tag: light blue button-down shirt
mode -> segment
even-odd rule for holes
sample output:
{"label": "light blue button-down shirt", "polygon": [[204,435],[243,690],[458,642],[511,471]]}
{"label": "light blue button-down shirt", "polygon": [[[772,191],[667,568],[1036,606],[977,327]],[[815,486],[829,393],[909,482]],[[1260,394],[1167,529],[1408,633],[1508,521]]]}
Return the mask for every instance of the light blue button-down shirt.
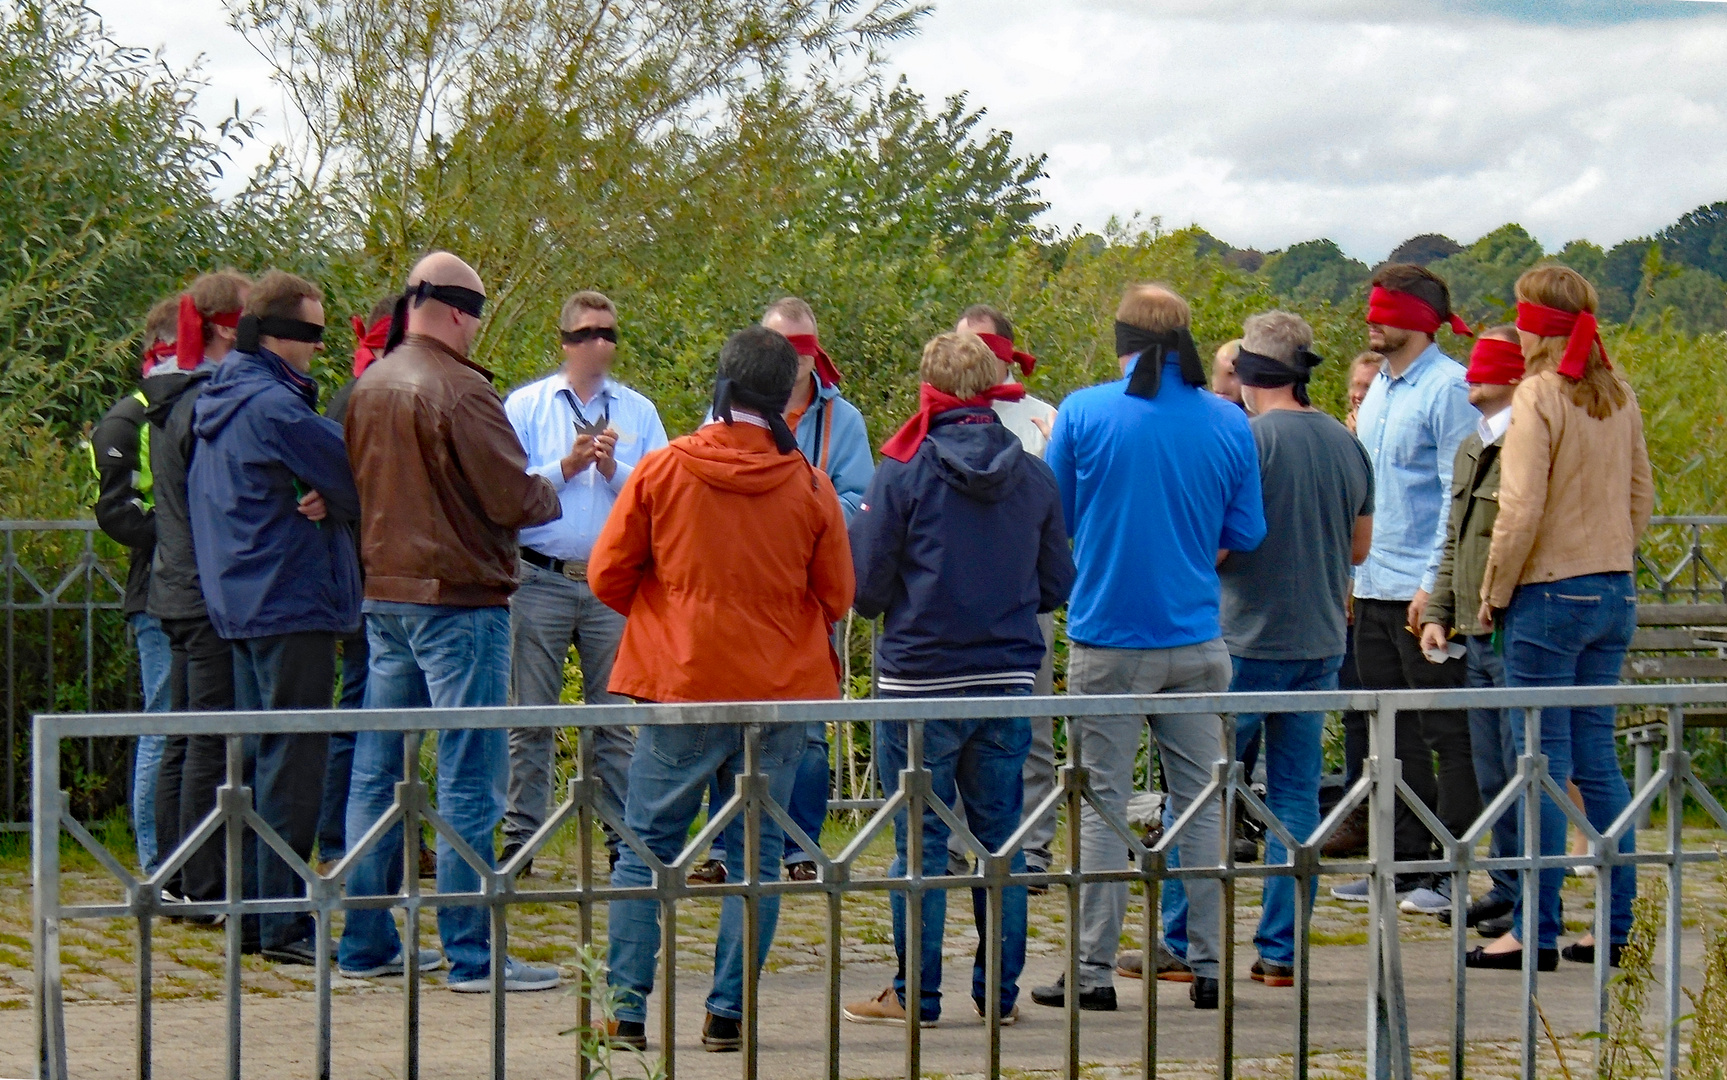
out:
{"label": "light blue button-down shirt", "polygon": [[1357,436],[1368,451],[1374,468],[1376,496],[1372,544],[1368,559],[1356,569],[1354,593],[1357,598],[1406,601],[1434,587],[1446,540],[1450,488],[1457,448],[1475,426],[1479,415],[1469,403],[1465,369],[1432,344],[1397,377],[1382,369],[1372,384],[1357,413]]}
{"label": "light blue button-down shirt", "polygon": [[615,474],[608,481],[591,465],[566,481],[560,462],[569,452],[577,434],[576,415],[565,393],[569,386],[561,370],[548,377],[514,390],[505,401],[505,411],[527,454],[529,472],[547,478],[559,494],[563,516],[553,522],[520,530],[519,543],[552,558],[586,560],[623,486],[636,465],[647,453],[667,446],[667,437],[655,405],[641,394],[608,378],[592,400],[579,406],[590,423],[609,413],[610,425],[618,431]]}

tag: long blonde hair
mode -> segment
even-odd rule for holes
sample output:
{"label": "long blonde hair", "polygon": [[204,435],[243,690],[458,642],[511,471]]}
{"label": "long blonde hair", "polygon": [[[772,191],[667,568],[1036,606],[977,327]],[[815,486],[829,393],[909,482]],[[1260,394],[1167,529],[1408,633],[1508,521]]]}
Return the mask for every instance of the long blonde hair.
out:
{"label": "long blonde hair", "polygon": [[[1599,297],[1593,285],[1579,273],[1563,265],[1544,265],[1527,270],[1516,282],[1515,294],[1518,301],[1537,304],[1568,312],[1596,312]],[[1599,346],[1591,344],[1583,375],[1570,389],[1572,402],[1596,419],[1605,419],[1627,403],[1630,395],[1627,385],[1609,366]],[[1526,377],[1558,368],[1570,340],[1566,336],[1538,337],[1534,346],[1524,349]]]}

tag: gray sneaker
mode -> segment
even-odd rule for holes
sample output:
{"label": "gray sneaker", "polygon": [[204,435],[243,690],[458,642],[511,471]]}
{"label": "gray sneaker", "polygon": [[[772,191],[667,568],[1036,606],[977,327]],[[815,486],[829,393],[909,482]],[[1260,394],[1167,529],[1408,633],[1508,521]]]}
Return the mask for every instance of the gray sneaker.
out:
{"label": "gray sneaker", "polygon": [[1420,914],[1438,914],[1442,912],[1450,912],[1452,908],[1452,898],[1443,890],[1429,887],[1424,887],[1415,890],[1400,902],[1399,909],[1405,913]]}
{"label": "gray sneaker", "polygon": [[[338,974],[346,978],[370,978],[400,976],[405,973],[405,966],[402,954],[398,952],[397,956],[386,963],[365,969],[352,969],[337,967]],[[419,969],[422,974],[439,970],[445,965],[445,958],[436,948],[421,948],[418,953]]]}
{"label": "gray sneaker", "polygon": [[[1371,879],[1363,878],[1345,885],[1338,886],[1331,889],[1331,897],[1345,903],[1366,905],[1370,902],[1371,886]],[[1394,900],[1402,902],[1421,888],[1417,881],[1406,881],[1401,875],[1397,880],[1394,892]],[[1449,906],[1448,899],[1445,906]]]}
{"label": "gray sneaker", "polygon": [[[553,966],[532,965],[514,958],[507,958],[504,975],[504,989],[508,992],[519,992],[548,990],[561,985],[561,977],[557,968]],[[448,989],[458,993],[487,993],[493,988],[490,974],[473,979],[448,982]]]}

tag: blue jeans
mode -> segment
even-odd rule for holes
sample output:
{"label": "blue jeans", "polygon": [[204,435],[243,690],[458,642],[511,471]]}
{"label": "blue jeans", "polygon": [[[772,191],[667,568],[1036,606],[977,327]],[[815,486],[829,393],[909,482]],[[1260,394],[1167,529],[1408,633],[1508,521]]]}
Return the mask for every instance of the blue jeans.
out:
{"label": "blue jeans", "polygon": [[[1237,714],[1236,747],[1239,758],[1262,732],[1266,772],[1266,806],[1296,840],[1306,841],[1320,822],[1318,790],[1322,770],[1323,712]],[[1309,660],[1267,660],[1231,656],[1234,673],[1229,692],[1327,691],[1336,689],[1343,656]],[[1292,966],[1294,950],[1294,877],[1279,875],[1266,878],[1262,892],[1262,914],[1254,943],[1263,961]],[[1167,947],[1177,956],[1185,957],[1187,950],[1185,890],[1179,880],[1164,884],[1162,909]],[[1267,829],[1264,865],[1287,864],[1290,854],[1275,832]],[[1318,885],[1310,887],[1310,904]],[[1171,866],[1180,865],[1172,851]],[[1166,813],[1166,828],[1173,821]]]}
{"label": "blue jeans", "polygon": [[[329,752],[319,825],[317,845],[320,860],[340,860],[346,853],[345,830],[346,811],[356,736],[355,732],[337,732],[329,736]],[[366,632],[362,629],[361,633],[341,639],[342,658],[341,665],[342,684],[338,707],[344,709],[363,709],[369,661]]]}
{"label": "blue jeans", "polygon": [[[818,845],[827,818],[830,787],[830,746],[825,722],[807,724],[806,742],[798,761],[789,803],[786,808],[789,817]],[[815,860],[787,834],[784,841],[784,866],[789,866]],[[732,792],[728,789],[722,790],[717,781],[710,785],[709,796],[710,814],[722,806]],[[711,845],[709,858],[724,862],[727,843],[723,837]]]}
{"label": "blue jeans", "polygon": [[[159,775],[167,737],[163,735],[139,736],[136,748],[131,803],[139,865],[145,873],[153,873],[159,861],[155,811]],[[171,645],[157,618],[138,611],[127,618],[138,650],[144,712],[168,712],[171,704],[168,686],[172,662]]]}
{"label": "blue jeans", "polygon": [[[1616,685],[1636,625],[1636,602],[1632,574],[1611,572],[1519,586],[1505,615],[1504,652],[1507,684],[1515,687]],[[1585,708],[1546,708],[1541,711],[1541,752],[1548,757],[1548,772],[1561,786],[1569,776],[1582,792],[1586,818],[1599,831],[1609,826],[1630,802],[1630,791],[1618,764],[1614,738],[1615,708],[1604,706]],[[1564,870],[1555,868],[1540,872],[1537,947],[1554,948],[1562,928],[1560,893]],[[1618,865],[1611,874],[1610,939],[1614,945],[1627,941],[1636,889],[1634,867]],[[1540,848],[1542,856],[1565,853],[1566,817],[1549,796],[1542,796]],[[1513,933],[1527,945],[1521,899],[1514,913]],[[1524,731],[1520,710],[1512,732],[1518,754],[1524,753]],[[1634,851],[1634,835],[1628,831],[1618,850]]]}
{"label": "blue jeans", "polygon": [[[489,607],[464,610],[428,607],[425,614],[366,614],[370,654],[366,696],[367,708],[402,708],[500,706],[507,701],[509,674],[509,608]],[[489,866],[494,864],[493,833],[502,816],[507,769],[507,733],[503,730],[448,729],[437,732],[437,811]],[[394,785],[403,778],[403,736],[399,733],[361,732],[356,740],[345,837],[350,850],[393,803]],[[490,967],[488,915],[483,907],[438,907],[438,927],[453,982],[487,977]],[[349,910],[339,953],[341,967],[363,969],[389,962],[400,954],[400,938],[389,910]],[[401,889],[403,830],[398,824],[357,861],[347,881],[348,896],[392,895]],[[479,877],[440,834],[436,843],[438,893],[478,892]]]}
{"label": "blue jeans", "polygon": [[[1022,770],[1032,742],[1029,719],[926,720],[924,727],[924,757],[934,796],[952,807],[957,792],[965,807],[965,819],[978,840],[992,851],[999,851],[1019,826],[1023,811]],[[972,889],[973,910],[980,941],[975,957],[971,992],[980,1009],[987,989],[985,943],[997,932],[1002,942],[1001,1012],[1006,1016],[1015,1006],[1026,954],[1027,892],[1022,885],[1002,889],[1002,927],[990,928],[987,922],[987,892],[982,889]],[[941,1013],[942,954],[948,891],[937,886],[922,893],[922,929],[920,945],[921,1019],[933,1022]],[[884,722],[875,724],[876,749],[884,790],[897,790],[899,774],[907,767],[907,723]],[[926,880],[947,874],[950,828],[931,808],[924,809],[922,869]],[[897,969],[893,986],[903,1006],[905,998],[907,893],[890,892]],[[889,877],[905,877],[908,866],[908,814],[903,810],[894,818],[896,854]],[[1010,865],[1013,872],[1025,872],[1024,850],[1014,850]],[[1030,688],[1018,687],[1001,691],[1006,696],[1027,696]],[[964,696],[985,696],[975,689]]]}
{"label": "blue jeans", "polygon": [[[1497,797],[1515,773],[1517,753],[1513,739],[1514,721],[1521,718],[1521,711],[1496,709],[1469,709],[1469,718],[1473,763],[1484,807]],[[1464,638],[1467,653],[1465,686],[1472,688],[1504,687],[1506,683],[1503,658],[1492,649],[1491,635],[1471,635]],[[1492,826],[1489,857],[1511,857],[1520,854],[1520,815],[1515,806],[1506,811]],[[1516,871],[1494,870],[1489,873],[1494,885],[1484,899],[1514,903],[1518,894]]]}
{"label": "blue jeans", "polygon": [[[663,862],[672,862],[683,850],[710,783],[729,793],[744,765],[744,729],[736,724],[641,727],[629,771],[625,815],[626,826]],[[660,943],[659,904],[651,900],[624,900],[610,903],[608,983],[621,994],[616,1017],[621,1020],[644,1022],[646,996],[652,992]],[[723,897],[713,968],[715,979],[705,1007],[713,1016],[742,1019],[744,898]],[[761,760],[770,798],[784,808],[790,798],[797,762],[805,743],[805,729],[793,724],[765,728],[761,740]],[[764,812],[760,827],[759,881],[779,880],[784,830]],[[651,885],[653,872],[627,843],[622,847],[610,881],[616,888]],[[739,882],[745,878],[742,812],[725,828],[728,881]],[[777,897],[759,900],[759,953],[753,960],[758,971],[773,940],[779,908]]]}

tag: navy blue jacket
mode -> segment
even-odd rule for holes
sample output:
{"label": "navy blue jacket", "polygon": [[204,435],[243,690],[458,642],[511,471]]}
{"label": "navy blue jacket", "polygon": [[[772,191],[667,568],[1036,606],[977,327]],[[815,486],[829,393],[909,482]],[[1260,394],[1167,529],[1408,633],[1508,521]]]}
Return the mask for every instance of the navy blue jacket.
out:
{"label": "navy blue jacket", "polygon": [[1065,603],[1075,577],[1057,484],[1047,464],[1030,454],[989,409],[968,408],[941,413],[910,463],[884,458],[849,529],[857,578],[855,609],[866,618],[886,613],[878,654],[884,692],[962,693],[969,689],[1023,682],[1029,688],[1046,648],[1036,617]]}
{"label": "navy blue jacket", "polygon": [[[224,639],[243,639],[310,631],[352,634],[360,623],[361,578],[349,523],[358,520],[360,508],[340,426],[315,412],[316,384],[266,349],[255,354],[236,352],[224,359],[196,402],[192,428],[197,441],[188,478],[188,497],[197,566],[211,623]],[[313,489],[325,497],[328,519],[315,524],[297,511],[298,498]]]}

